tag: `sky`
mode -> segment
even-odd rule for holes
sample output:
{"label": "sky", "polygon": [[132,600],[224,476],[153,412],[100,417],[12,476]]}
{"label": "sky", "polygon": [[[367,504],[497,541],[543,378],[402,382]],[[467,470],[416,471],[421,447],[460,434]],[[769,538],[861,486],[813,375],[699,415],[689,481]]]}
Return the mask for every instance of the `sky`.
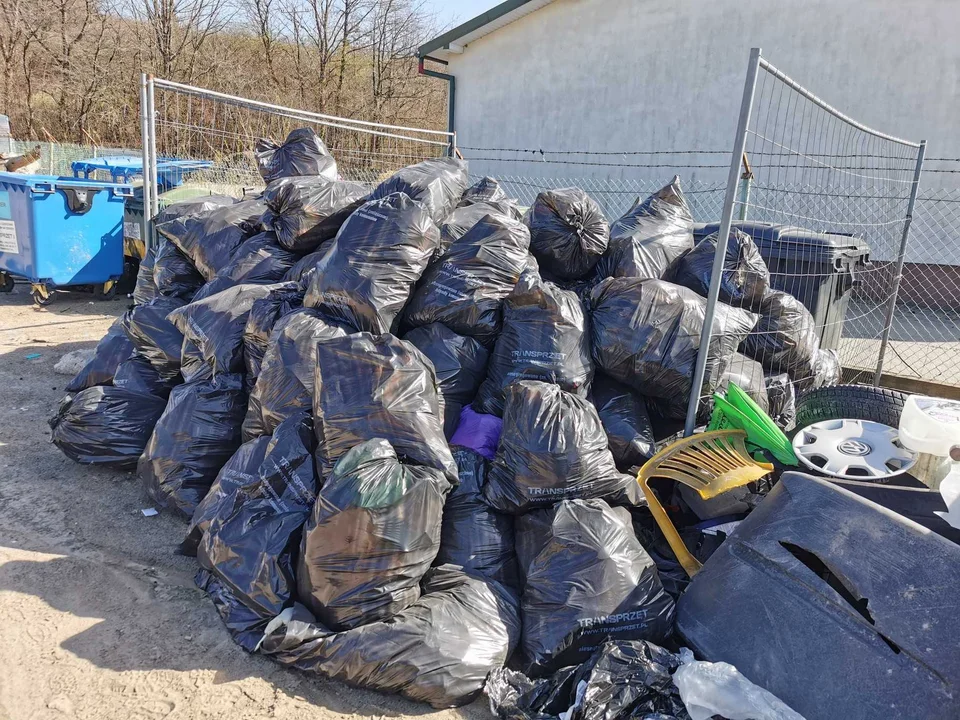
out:
{"label": "sky", "polygon": [[442,26],[454,27],[499,4],[503,0],[428,0],[428,4],[437,15],[437,19]]}

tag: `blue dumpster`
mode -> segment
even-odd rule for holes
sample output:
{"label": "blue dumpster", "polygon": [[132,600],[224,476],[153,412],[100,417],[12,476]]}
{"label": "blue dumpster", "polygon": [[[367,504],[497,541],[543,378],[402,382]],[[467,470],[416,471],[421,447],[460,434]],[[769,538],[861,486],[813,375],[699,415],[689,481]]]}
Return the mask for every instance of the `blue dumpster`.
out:
{"label": "blue dumpster", "polygon": [[[113,182],[129,181],[143,176],[143,165],[142,156],[109,156],[77,160],[70,164],[75,177],[86,179],[98,172],[109,173]],[[179,160],[171,158],[157,158],[157,180],[161,192],[177,187],[183,183],[185,175],[191,172],[212,167],[214,162],[207,160]]]}
{"label": "blue dumpster", "polygon": [[123,271],[123,216],[125,199],[133,193],[131,185],[53,176],[0,173],[0,269],[2,290],[12,290],[12,276],[24,278],[33,283],[34,299],[44,305],[52,288],[79,285],[97,285],[101,294],[108,295]]}

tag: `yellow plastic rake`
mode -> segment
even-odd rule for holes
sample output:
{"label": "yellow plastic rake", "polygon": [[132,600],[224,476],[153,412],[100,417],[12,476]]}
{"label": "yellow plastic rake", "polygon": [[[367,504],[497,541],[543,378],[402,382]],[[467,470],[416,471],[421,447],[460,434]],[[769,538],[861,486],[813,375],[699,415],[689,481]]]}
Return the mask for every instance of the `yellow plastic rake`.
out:
{"label": "yellow plastic rake", "polygon": [[670,444],[645,463],[638,473],[637,480],[646,498],[652,514],[681,565],[689,576],[693,577],[701,568],[701,563],[690,553],[656,495],[648,485],[651,478],[665,478],[677,481],[697,491],[705,501],[758,480],[774,470],[773,465],[753,461],[745,446],[746,432],[739,430],[721,430],[693,435]]}

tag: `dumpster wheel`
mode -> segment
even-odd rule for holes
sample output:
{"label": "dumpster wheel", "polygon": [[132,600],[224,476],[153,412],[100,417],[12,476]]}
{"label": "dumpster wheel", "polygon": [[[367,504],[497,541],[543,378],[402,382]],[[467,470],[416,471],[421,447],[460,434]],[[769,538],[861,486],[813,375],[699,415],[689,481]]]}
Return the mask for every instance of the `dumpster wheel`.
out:
{"label": "dumpster wheel", "polygon": [[117,294],[118,286],[118,282],[114,280],[110,280],[101,285],[95,286],[95,296],[101,300],[109,300],[114,298]]}
{"label": "dumpster wheel", "polygon": [[44,307],[50,305],[54,299],[54,292],[49,290],[45,284],[40,283],[32,285],[31,294],[34,304],[40,307]]}
{"label": "dumpster wheel", "polygon": [[4,272],[0,274],[0,293],[9,293],[13,291],[15,284],[14,278],[8,273]]}

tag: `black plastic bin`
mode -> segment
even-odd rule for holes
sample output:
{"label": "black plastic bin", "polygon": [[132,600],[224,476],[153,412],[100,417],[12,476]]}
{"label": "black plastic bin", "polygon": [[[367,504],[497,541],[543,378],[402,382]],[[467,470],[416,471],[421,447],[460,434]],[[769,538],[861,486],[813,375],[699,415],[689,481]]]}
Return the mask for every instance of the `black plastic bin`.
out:
{"label": "black plastic bin", "polygon": [[[863,240],[848,234],[832,233],[817,233],[797,227],[757,222],[734,222],[733,226],[750,235],[757,245],[771,272],[771,287],[794,295],[813,315],[820,333],[820,347],[839,351],[842,326],[852,290],[858,282],[859,276],[869,265],[870,250]],[[695,227],[694,234],[696,242],[720,229],[718,222]]]}

